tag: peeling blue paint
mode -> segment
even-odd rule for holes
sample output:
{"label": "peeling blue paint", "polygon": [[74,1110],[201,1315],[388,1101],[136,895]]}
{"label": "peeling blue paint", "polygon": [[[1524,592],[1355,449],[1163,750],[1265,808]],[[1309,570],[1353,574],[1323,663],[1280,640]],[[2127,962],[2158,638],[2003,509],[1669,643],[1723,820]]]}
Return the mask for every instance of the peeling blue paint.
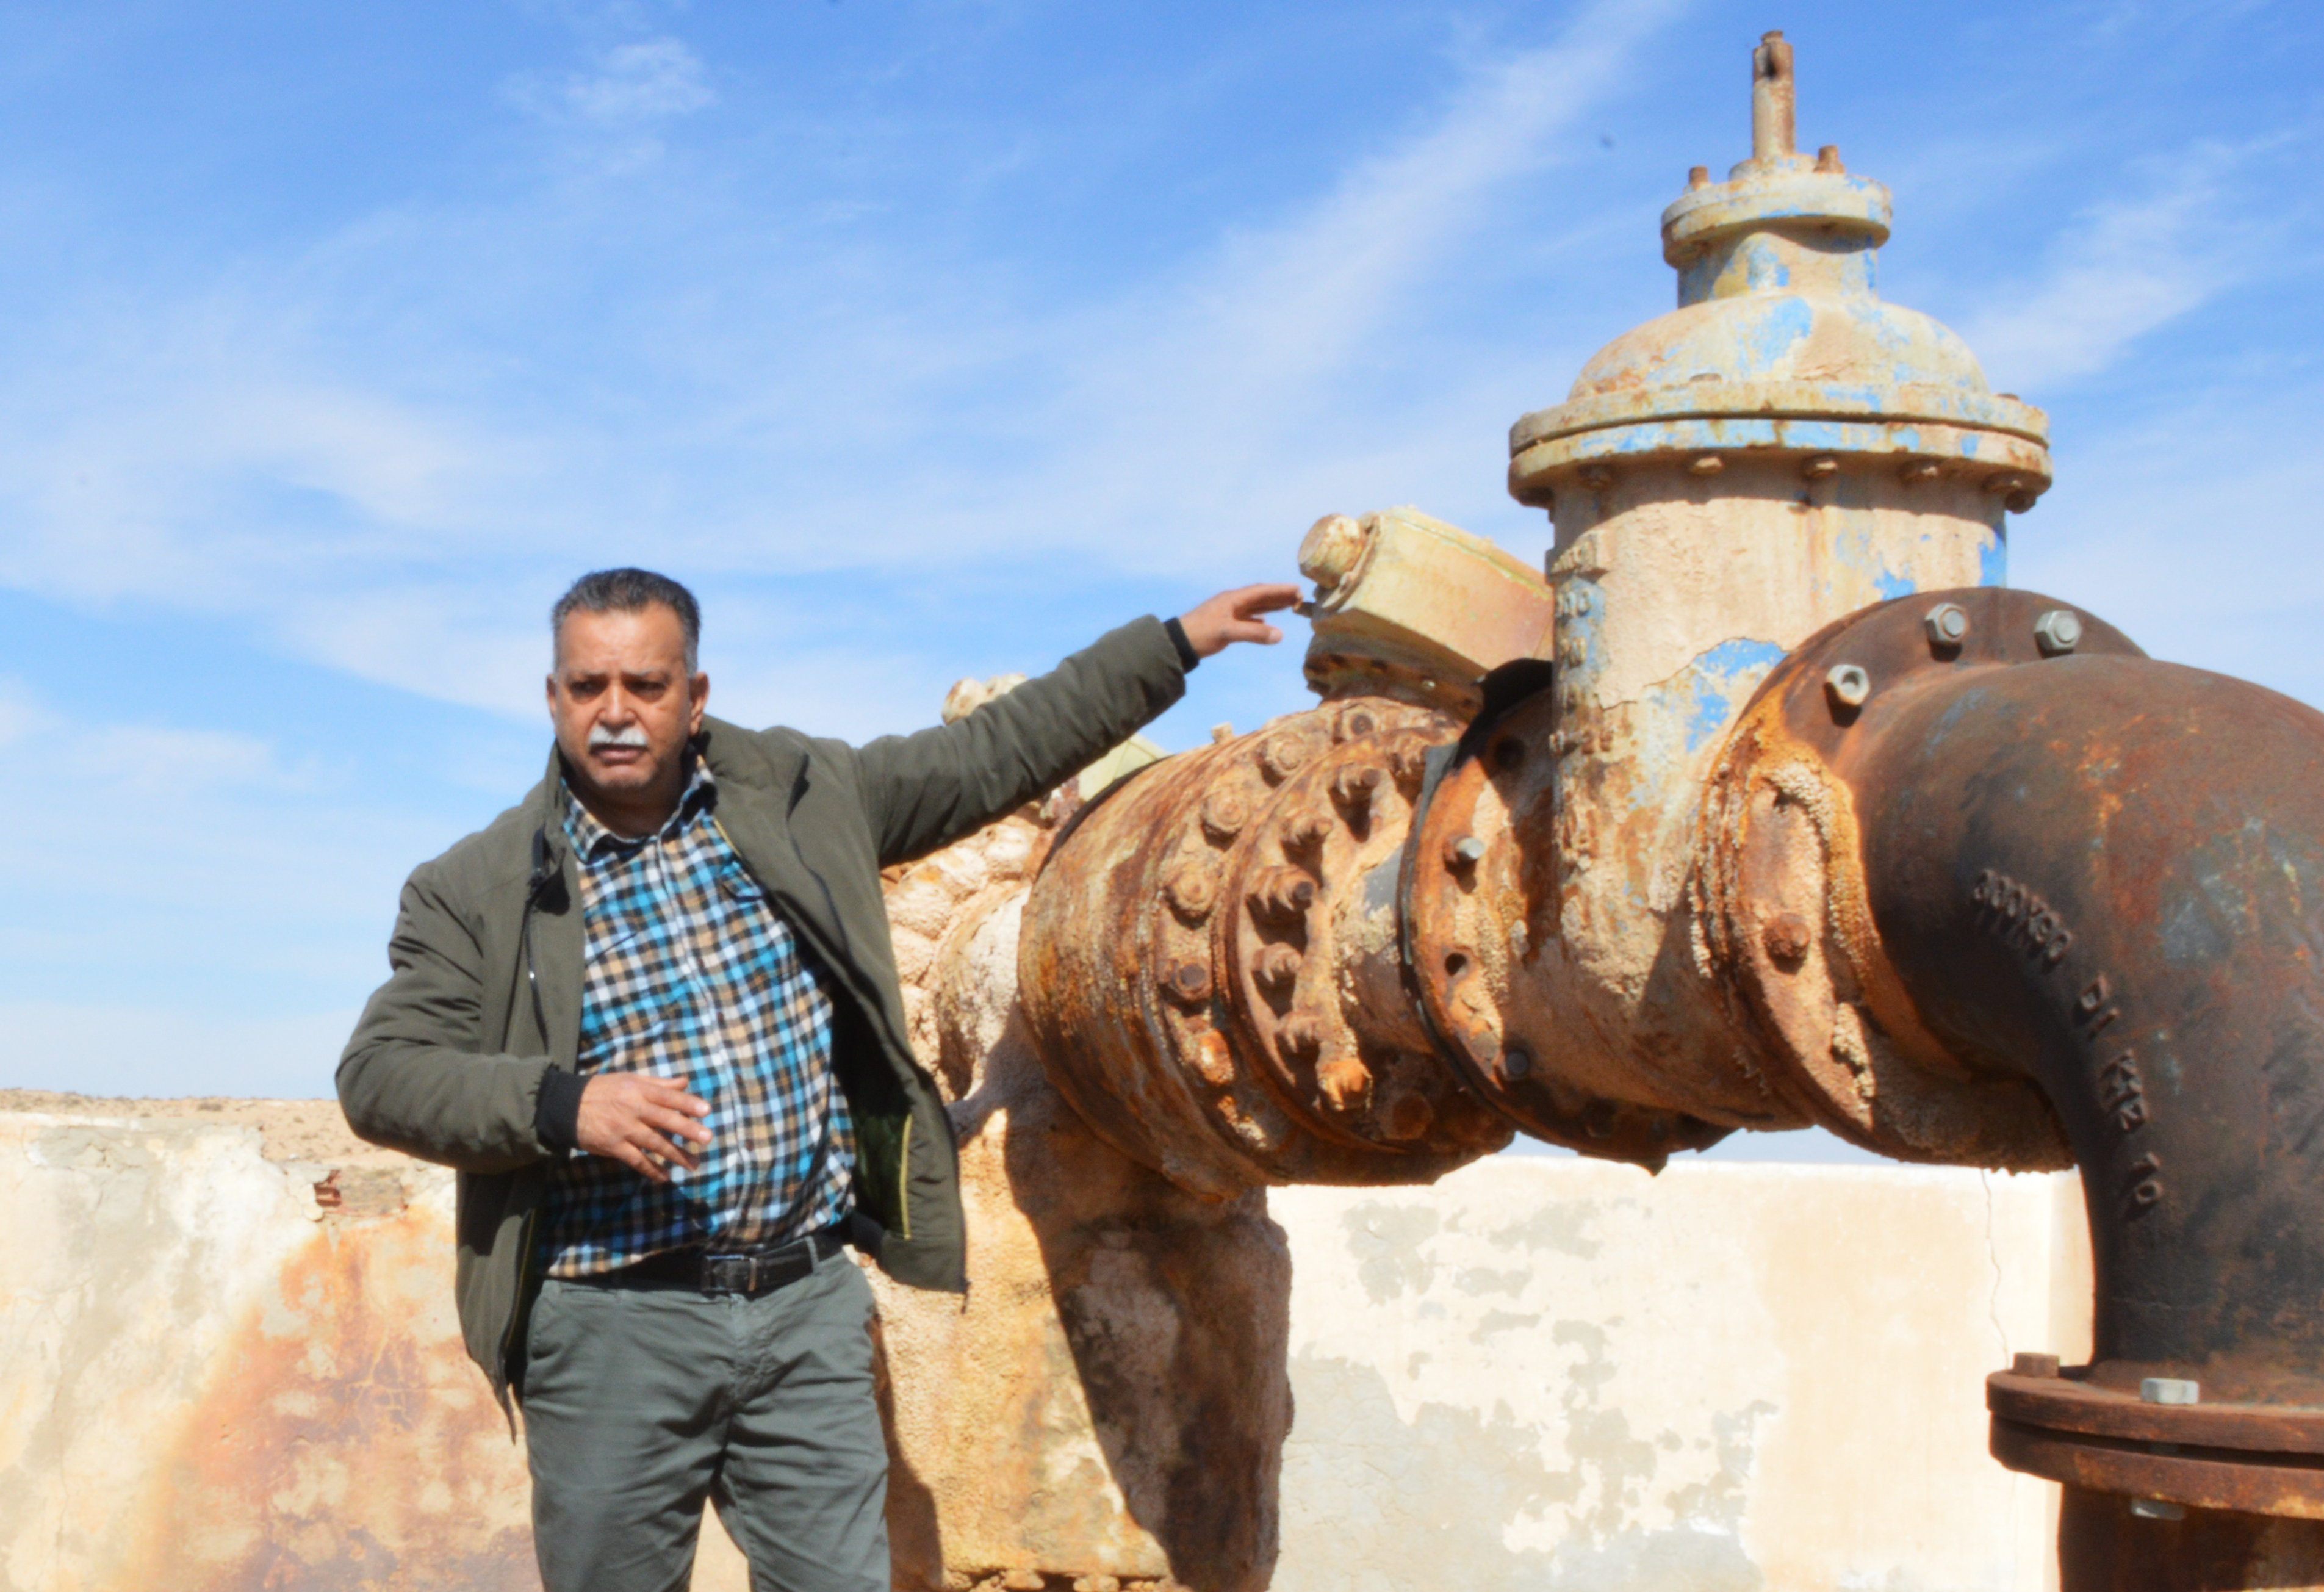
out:
{"label": "peeling blue paint", "polygon": [[1735,638],[1697,657],[1683,676],[1691,699],[1685,705],[1683,721],[1686,752],[1691,754],[1725,730],[1738,707],[1786,654],[1784,649],[1772,643]]}

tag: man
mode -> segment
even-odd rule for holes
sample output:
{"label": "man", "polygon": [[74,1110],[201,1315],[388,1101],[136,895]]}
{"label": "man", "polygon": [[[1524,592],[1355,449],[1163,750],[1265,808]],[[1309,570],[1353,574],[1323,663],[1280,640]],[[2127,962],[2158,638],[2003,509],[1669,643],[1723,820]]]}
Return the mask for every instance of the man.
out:
{"label": "man", "polygon": [[337,1072],[348,1122],[364,1138],[459,1169],[456,1294],[466,1345],[505,1406],[513,1393],[524,1413],[540,1568],[549,1592],[661,1592],[687,1583],[704,1498],[714,1500],[762,1590],[886,1589],[885,1450],[872,1395],[869,1287],[840,1246],[852,1241],[904,1284],[965,1291],[967,1280],[954,1138],[936,1088],[909,1051],[878,872],[959,838],[1066,778],[1178,699],[1186,671],[1232,642],[1281,639],[1259,616],[1293,604],[1296,588],[1265,584],[1219,595],[1175,621],[1138,620],[954,725],[855,747],[779,728],[754,733],[706,717],[696,599],[664,576],[622,569],[586,575],[555,605],[548,705],[556,737],[545,778],[521,804],[410,875],[390,945],[391,976],[364,1011]]}

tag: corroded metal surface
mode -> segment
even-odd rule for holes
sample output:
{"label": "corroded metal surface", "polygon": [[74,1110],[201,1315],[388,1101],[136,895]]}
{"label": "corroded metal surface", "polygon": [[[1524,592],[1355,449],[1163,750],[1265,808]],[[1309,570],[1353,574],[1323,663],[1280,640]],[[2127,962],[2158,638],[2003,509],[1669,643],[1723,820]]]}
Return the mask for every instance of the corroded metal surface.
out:
{"label": "corroded metal surface", "polygon": [[[1887,955],[1864,875],[1863,759],[1882,748],[1890,716],[1923,692],[1976,693],[2011,671],[2045,663],[2034,626],[2060,604],[2034,594],[1995,588],[1969,588],[1895,601],[1832,626],[1792,654],[1764,686],[1724,744],[1703,805],[1693,872],[1708,958],[1723,989],[1747,1004],[1758,1024],[1768,1087],[1810,1118],[1859,1144],[1901,1159],[2030,1170],[2070,1165],[2070,1150],[2037,1088],[2012,1069],[1969,1067],[1925,1027]],[[2085,615],[2080,647],[2089,656],[2144,657],[2117,630]],[[1846,669],[1861,672],[1868,696],[1853,707],[1835,698],[1831,675]],[[1942,610],[1963,626],[1959,640],[1936,640],[1929,618]]]}
{"label": "corroded metal surface", "polygon": [[[1771,1126],[1790,1125],[1726,1060],[1733,1046],[1639,1047],[1637,1026],[1597,1025],[1569,996],[1572,982],[1561,976],[1585,924],[1566,911],[1587,912],[1587,898],[1568,895],[1563,862],[1594,809],[1560,818],[1556,805],[1559,709],[1553,691],[1537,693],[1471,736],[1435,788],[1408,856],[1406,889],[1413,980],[1446,1055],[1470,1085],[1527,1133],[1592,1155],[1658,1166],[1674,1152],[1706,1147],[1729,1131],[1707,1113]],[[1665,1008],[1665,1032],[1697,1014],[1718,1019],[1692,967],[1637,997]]]}
{"label": "corroded metal surface", "polygon": [[[1758,1023],[1770,1085],[1838,1133],[1902,1159],[2081,1167],[2097,1277],[2094,1364],[2068,1380],[2003,1375],[1990,1384],[1994,1453],[2006,1464],[2077,1486],[2171,1504],[2324,1519],[2324,1239],[2315,1126],[2324,1110],[2324,716],[2262,688],[2149,659],[2102,621],[2037,593],[1970,589],[1895,601],[1828,629],[1778,668],[1725,744],[1699,838],[1696,876],[1711,966]],[[2154,1378],[2204,1396],[2184,1406],[2143,1402],[2141,1385]]]}
{"label": "corroded metal surface", "polygon": [[1021,981],[1028,1023],[1056,1085],[1109,1143],[1194,1191],[1220,1196],[1253,1184],[1294,1181],[1354,1183],[1425,1180],[1508,1142],[1510,1129],[1439,1067],[1401,1002],[1380,999],[1396,983],[1394,897],[1375,882],[1392,879],[1428,748],[1452,739],[1455,722],[1434,709],[1385,698],[1350,698],[1168,761],[1136,777],[1083,817],[1044,869],[1026,912]]}
{"label": "corroded metal surface", "polygon": [[1505,662],[1546,656],[1552,632],[1550,601],[1540,573],[1489,541],[1410,508],[1394,508],[1360,518],[1329,514],[1310,529],[1299,550],[1299,568],[1317,587],[1309,614],[1314,630],[1305,667],[1308,684],[1324,698],[1385,694],[1438,708],[1464,719],[1478,711],[1480,678]]}
{"label": "corroded metal surface", "polygon": [[2241,1588],[2305,1592],[2324,1587],[2324,1526],[2310,1520],[2173,1505],[2177,1518],[2162,1518],[2130,1496],[2093,1491],[2068,1483],[2060,1510],[2058,1548],[2061,1592],[2223,1592]]}
{"label": "corroded metal surface", "polygon": [[1522,501],[1558,508],[1561,525],[1619,472],[1646,461],[1679,459],[1702,477],[1749,457],[1779,457],[1807,477],[1969,482],[2011,511],[2028,509],[2051,481],[2044,415],[2010,395],[1991,394],[1973,355],[1955,334],[1926,316],[1879,301],[1875,285],[1876,251],[1890,236],[1890,193],[1882,184],[1847,172],[1831,145],[1812,158],[1794,150],[1795,90],[1791,46],[1771,32],[1754,55],[1754,153],[1718,184],[1701,168],[1662,218],[1664,257],[1679,273],[1679,309],[1615,340],[1585,366],[1565,404],[1523,418],[1511,431],[1510,491]]}

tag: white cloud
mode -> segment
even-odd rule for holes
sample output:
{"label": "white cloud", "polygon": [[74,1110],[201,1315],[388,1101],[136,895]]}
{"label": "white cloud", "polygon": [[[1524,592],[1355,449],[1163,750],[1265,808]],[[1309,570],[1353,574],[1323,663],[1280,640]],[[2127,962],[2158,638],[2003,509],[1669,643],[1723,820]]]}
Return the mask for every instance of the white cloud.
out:
{"label": "white cloud", "polygon": [[[1091,571],[1278,569],[1315,513],[1397,501],[1498,504],[1497,436],[1510,417],[1506,349],[1480,342],[1413,379],[1379,382],[1351,374],[1389,346],[1406,357],[1443,262],[1472,248],[1513,183],[1543,170],[1558,135],[1629,79],[1629,57],[1674,6],[1609,3],[1584,11],[1554,43],[1478,65],[1434,120],[1360,159],[1315,200],[1096,301],[1042,299],[991,272],[947,272],[915,227],[829,235],[780,208],[737,208],[740,184],[673,180],[607,195],[549,171],[532,190],[469,208],[389,208],[270,268],[258,262],[172,303],[97,299],[43,320],[39,379],[0,389],[0,580],[93,602],[133,596],[167,606],[249,616],[302,655],[445,699],[534,714],[540,607],[577,569],[619,557],[740,574],[840,568],[924,582],[949,566],[1074,557]],[[702,63],[678,40],[616,45],[534,109],[622,133],[708,102]],[[787,636],[784,649],[862,674],[898,637],[874,634],[861,644]]]}
{"label": "white cloud", "polygon": [[579,122],[605,129],[626,129],[694,113],[717,102],[703,61],[685,42],[673,36],[613,45],[597,51],[589,70],[567,74],[554,81],[538,73],[512,77],[503,89],[512,104],[550,124]]}
{"label": "white cloud", "polygon": [[2191,312],[2255,273],[2268,258],[2268,238],[2230,203],[2238,171],[2266,147],[2205,143],[2151,170],[2146,191],[2092,206],[2076,214],[2053,245],[2045,278],[2028,288],[1994,291],[1991,308],[1966,323],[1964,333],[1997,384],[2025,393],[2055,389],[2115,364],[2140,337]]}
{"label": "white cloud", "polygon": [[0,749],[50,733],[60,722],[21,680],[0,676]]}
{"label": "white cloud", "polygon": [[617,46],[604,52],[594,74],[568,78],[561,89],[564,105],[576,115],[601,125],[624,125],[688,114],[715,103],[716,96],[707,84],[704,64],[683,42],[672,36]]}

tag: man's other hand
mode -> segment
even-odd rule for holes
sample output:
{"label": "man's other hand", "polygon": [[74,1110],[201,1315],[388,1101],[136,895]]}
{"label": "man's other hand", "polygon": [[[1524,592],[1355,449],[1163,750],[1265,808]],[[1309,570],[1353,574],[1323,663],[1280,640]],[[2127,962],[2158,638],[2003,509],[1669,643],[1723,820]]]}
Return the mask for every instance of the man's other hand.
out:
{"label": "man's other hand", "polygon": [[1226,591],[1213,597],[1180,616],[1179,622],[1196,656],[1209,657],[1239,641],[1271,645],[1282,640],[1282,631],[1255,616],[1294,606],[1299,600],[1300,588],[1289,583],[1263,583]]}
{"label": "man's other hand", "polygon": [[594,1075],[586,1083],[577,1112],[576,1142],[582,1151],[622,1162],[651,1180],[668,1183],[667,1163],[697,1171],[699,1160],[683,1141],[690,1141],[696,1150],[709,1143],[712,1135],[697,1120],[708,1115],[708,1103],[687,1091],[681,1079],[664,1076],[622,1072]]}

